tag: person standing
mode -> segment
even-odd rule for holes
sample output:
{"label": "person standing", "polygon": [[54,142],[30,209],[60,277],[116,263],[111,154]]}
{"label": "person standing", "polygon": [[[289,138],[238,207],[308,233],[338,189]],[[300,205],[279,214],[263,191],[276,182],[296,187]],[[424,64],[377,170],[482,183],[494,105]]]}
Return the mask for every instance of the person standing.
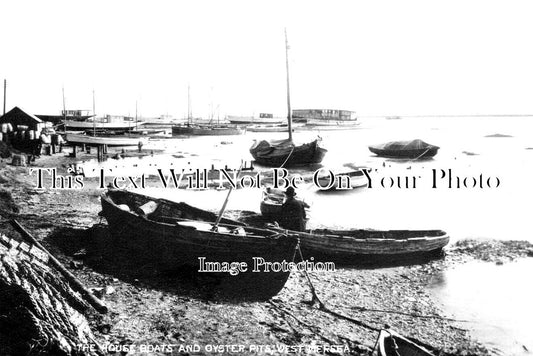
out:
{"label": "person standing", "polygon": [[306,225],[306,218],[305,205],[302,201],[295,199],[296,193],[294,187],[288,187],[285,192],[286,199],[281,208],[280,219],[280,226],[286,229],[296,231],[305,231]]}

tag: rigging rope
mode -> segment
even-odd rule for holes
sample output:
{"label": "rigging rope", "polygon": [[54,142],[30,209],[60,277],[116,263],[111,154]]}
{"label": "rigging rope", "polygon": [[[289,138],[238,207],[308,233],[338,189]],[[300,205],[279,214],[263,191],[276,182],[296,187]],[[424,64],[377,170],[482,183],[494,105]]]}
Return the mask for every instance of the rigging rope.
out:
{"label": "rigging rope", "polygon": [[283,167],[287,162],[291,156],[295,148],[294,142],[293,144],[292,142],[293,146],[290,153],[289,154],[286,159],[279,168],[283,168]]}

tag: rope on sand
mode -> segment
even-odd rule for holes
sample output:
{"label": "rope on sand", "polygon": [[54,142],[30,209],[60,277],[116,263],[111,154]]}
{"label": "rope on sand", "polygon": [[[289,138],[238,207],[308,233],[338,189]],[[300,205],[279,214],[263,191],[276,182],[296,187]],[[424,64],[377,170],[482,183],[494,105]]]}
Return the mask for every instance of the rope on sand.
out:
{"label": "rope on sand", "polygon": [[[449,318],[436,315],[427,315],[405,312],[390,310],[379,309],[369,308],[358,306],[354,306],[350,308],[353,309],[364,312],[374,312],[391,314],[408,316],[416,318],[427,319],[435,319],[447,321],[460,322],[473,322],[469,320]],[[306,270],[303,270],[310,287],[312,295],[312,299],[311,304],[318,303],[319,309],[329,312],[347,320],[352,319],[342,315],[334,311],[329,310],[325,305],[319,298],[308,274]],[[297,246],[300,258],[304,261],[299,245]],[[381,329],[376,329],[370,326],[361,325],[373,330],[379,330]],[[358,324],[363,322],[357,321]]]}

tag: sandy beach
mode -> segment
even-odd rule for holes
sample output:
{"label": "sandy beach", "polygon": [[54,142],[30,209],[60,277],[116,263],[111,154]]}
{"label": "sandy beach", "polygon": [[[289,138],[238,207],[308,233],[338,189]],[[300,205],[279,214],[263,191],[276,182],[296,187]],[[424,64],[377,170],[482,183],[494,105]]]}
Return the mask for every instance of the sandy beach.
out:
{"label": "sandy beach", "polygon": [[100,210],[99,196],[104,191],[96,186],[96,179],[86,179],[84,189],[36,189],[36,177],[27,173],[30,167],[57,167],[63,175],[73,159],[62,154],[42,157],[29,167],[13,167],[6,158],[0,162],[0,190],[2,223],[0,232],[13,236],[19,236],[9,227],[8,220],[15,218],[30,230],[69,270],[107,304],[110,312],[104,315],[93,312],[88,318],[98,344],[90,353],[99,349],[110,353],[120,351],[131,354],[275,354],[371,354],[379,329],[389,327],[432,348],[437,355],[478,355],[491,354],[490,350],[477,342],[470,335],[468,321],[458,320],[445,313],[426,287],[436,273],[473,260],[480,260],[498,264],[509,263],[514,260],[533,256],[533,247],[530,243],[514,241],[477,240],[459,241],[446,248],[443,258],[421,265],[369,269],[339,268],[334,272],[313,272],[310,278],[318,296],[328,310],[322,310],[311,304],[312,295],[304,273],[292,273],[283,291],[267,302],[247,302],[235,303],[217,300],[204,291],[201,284],[184,276],[157,276],[149,266],[137,266],[135,260],[123,255],[119,259],[103,218],[97,215]]}

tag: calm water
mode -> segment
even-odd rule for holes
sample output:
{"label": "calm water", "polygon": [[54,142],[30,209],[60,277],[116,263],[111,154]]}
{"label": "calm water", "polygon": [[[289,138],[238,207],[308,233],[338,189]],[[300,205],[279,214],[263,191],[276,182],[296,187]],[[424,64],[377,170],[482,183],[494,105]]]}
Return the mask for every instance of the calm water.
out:
{"label": "calm water", "polygon": [[[448,231],[453,239],[469,237],[485,237],[501,239],[533,239],[533,234],[528,234],[532,187],[533,157],[533,143],[533,118],[407,118],[399,120],[372,119],[363,119],[359,129],[348,131],[296,132],[296,139],[304,141],[320,135],[328,152],[323,162],[324,167],[336,167],[349,163],[372,168],[373,188],[350,191],[318,194],[313,183],[298,189],[298,195],[312,205],[310,226],[389,228],[436,228]],[[219,167],[238,168],[241,159],[251,161],[248,150],[254,138],[283,138],[285,134],[250,133],[240,136],[202,137],[154,141],[144,148],[164,148],[169,154],[141,159],[109,160],[105,165],[115,173],[124,174],[155,173],[157,168],[210,168],[212,163]],[[374,156],[366,147],[370,144],[413,138],[418,138],[441,147],[434,159],[416,162],[385,159]],[[191,199],[195,204],[216,210],[222,203],[227,193],[218,191],[189,191],[182,189],[167,189],[152,192],[182,200]],[[259,211],[259,189],[234,191],[228,209],[242,209]],[[471,188],[472,178],[468,178],[468,187],[455,188],[456,178],[475,177],[479,181],[480,174],[494,182],[496,177],[500,179],[500,188]],[[404,177],[418,176],[416,188],[399,187],[381,188],[378,180],[383,177],[389,183],[389,177],[401,177],[403,183]],[[438,180],[436,189],[432,188],[432,169],[440,176],[441,169],[452,172],[454,187],[450,189],[446,179]],[[509,135],[513,137],[484,137],[493,134]],[[89,175],[96,165],[85,167]],[[185,153],[195,153],[192,157]]]}
{"label": "calm water", "polygon": [[471,328],[473,335],[496,353],[504,355],[530,355],[533,350],[533,329],[530,324],[533,319],[533,309],[531,305],[533,298],[533,289],[530,282],[533,269],[533,259],[525,259],[501,265],[484,262],[474,262],[462,265],[441,275],[435,276],[430,289],[443,303],[450,314],[460,319],[472,320],[473,322],[464,325]]}
{"label": "calm water", "polygon": [[[310,227],[418,229],[443,229],[450,234],[452,241],[465,238],[488,238],[508,240],[533,240],[531,229],[531,211],[533,160],[533,118],[499,117],[495,118],[405,118],[396,121],[376,118],[361,119],[360,128],[348,131],[296,132],[295,139],[304,141],[320,135],[328,152],[323,162],[324,167],[338,167],[346,163],[371,167],[373,189],[362,188],[347,192],[319,193],[313,184],[298,188],[298,195],[311,205]],[[533,329],[530,325],[532,292],[531,277],[533,264],[530,260],[498,266],[483,263],[462,265],[437,277],[430,288],[442,302],[444,309],[458,318],[475,321],[469,325],[476,337],[507,354],[525,352],[521,344],[532,350]],[[208,168],[213,164],[218,167],[238,168],[241,159],[250,161],[248,150],[254,138],[284,138],[285,134],[248,133],[242,136],[204,137],[155,141],[145,148],[165,148],[167,155],[137,159],[110,160],[103,165],[120,175],[156,172],[156,168]],[[367,146],[393,140],[404,140],[418,138],[441,147],[434,159],[414,162],[378,158],[368,151]],[[150,194],[188,202],[207,209],[219,209],[226,196],[226,191],[196,191],[181,189],[149,189]],[[239,209],[259,212],[260,189],[240,189],[233,191],[227,209]],[[401,185],[381,187],[378,180],[383,177],[387,184],[391,178],[401,177]],[[453,188],[449,188],[447,178],[440,179],[441,170],[452,173]],[[416,188],[405,185],[405,176],[416,177]],[[499,178],[500,186],[492,189],[485,186],[489,176],[493,185]],[[456,178],[467,179],[467,186],[456,187]],[[90,174],[98,165],[86,164],[86,173]],[[437,173],[436,188],[433,188],[433,168]],[[479,187],[480,175],[483,175],[483,188]],[[475,176],[476,186],[472,187]]]}

